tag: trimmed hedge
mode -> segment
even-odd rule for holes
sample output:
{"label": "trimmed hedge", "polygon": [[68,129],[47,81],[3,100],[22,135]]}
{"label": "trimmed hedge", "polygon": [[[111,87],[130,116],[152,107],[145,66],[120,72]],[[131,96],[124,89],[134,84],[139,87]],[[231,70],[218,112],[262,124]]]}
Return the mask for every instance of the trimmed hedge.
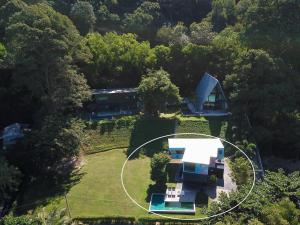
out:
{"label": "trimmed hedge", "polygon": [[103,224],[108,225],[131,225],[135,224],[136,220],[135,217],[117,216],[107,216],[102,217],[77,217],[72,220],[81,222],[85,224],[92,225],[99,225]]}
{"label": "trimmed hedge", "polygon": [[85,224],[92,225],[104,225],[102,224],[109,225],[157,225],[158,223],[161,225],[198,225],[200,224],[196,222],[186,221],[179,221],[170,219],[162,218],[158,218],[144,217],[136,219],[135,217],[117,216],[109,216],[105,217],[77,217],[72,220],[75,221],[81,222]]}
{"label": "trimmed hedge", "polygon": [[175,220],[164,218],[155,218],[147,217],[143,217],[138,219],[138,224],[145,225],[157,225],[159,222],[159,225],[197,225],[195,224],[199,225],[199,222],[194,222],[181,220]]}

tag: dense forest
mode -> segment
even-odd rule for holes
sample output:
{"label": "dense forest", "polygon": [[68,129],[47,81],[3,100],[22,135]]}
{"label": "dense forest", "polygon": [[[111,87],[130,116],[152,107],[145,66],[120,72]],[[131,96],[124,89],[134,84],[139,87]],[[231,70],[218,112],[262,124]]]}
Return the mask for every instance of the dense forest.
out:
{"label": "dense forest", "polygon": [[[0,198],[5,199],[18,188],[22,176],[33,177],[47,174],[52,177],[59,176],[55,172],[63,160],[78,155],[84,125],[76,117],[91,97],[91,89],[104,88],[148,86],[152,81],[142,80],[151,77],[161,77],[172,82],[171,92],[176,92],[174,97],[178,101],[183,97],[191,95],[203,74],[209,72],[219,79],[230,102],[230,110],[236,118],[247,114],[253,127],[256,140],[264,156],[275,156],[283,158],[300,159],[300,2],[296,0],[196,0],[81,0],[0,0],[0,128],[15,122],[32,123],[32,134],[5,158],[1,158],[0,171],[10,171],[4,174],[0,172]],[[299,174],[289,175],[277,174],[268,174],[270,191],[261,183],[257,195],[277,193],[276,200],[280,201],[279,206],[275,204],[270,206],[279,211],[289,207],[295,211],[292,204],[287,198],[299,203],[299,195],[284,190],[280,183],[272,187],[277,176],[283,177],[290,182],[293,177],[299,181]],[[247,208],[253,220],[259,212],[253,205]],[[271,209],[264,210],[263,221],[268,221],[272,213]],[[224,224],[234,224],[233,220],[239,218],[238,212]],[[265,224],[297,224],[297,222],[279,223],[275,217],[274,222]],[[252,224],[262,224],[254,219]]]}

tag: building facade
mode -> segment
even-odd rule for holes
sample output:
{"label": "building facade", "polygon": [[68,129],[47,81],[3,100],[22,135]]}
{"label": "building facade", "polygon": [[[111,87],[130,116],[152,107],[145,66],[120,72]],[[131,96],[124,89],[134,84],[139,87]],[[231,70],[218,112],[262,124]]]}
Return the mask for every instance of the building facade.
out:
{"label": "building facade", "polygon": [[224,168],[224,147],[220,139],[214,138],[196,138],[192,139],[178,138],[168,139],[169,147],[169,151],[172,159],[181,160],[182,168],[182,177],[183,181],[200,182],[204,183],[208,181],[210,175],[214,175],[221,179],[223,178]]}
{"label": "building facade", "polygon": [[92,91],[92,101],[87,107],[90,115],[90,119],[94,119],[109,118],[117,116],[126,115],[131,115],[137,113],[139,108],[139,101],[136,88],[124,88],[120,89],[96,89]]}

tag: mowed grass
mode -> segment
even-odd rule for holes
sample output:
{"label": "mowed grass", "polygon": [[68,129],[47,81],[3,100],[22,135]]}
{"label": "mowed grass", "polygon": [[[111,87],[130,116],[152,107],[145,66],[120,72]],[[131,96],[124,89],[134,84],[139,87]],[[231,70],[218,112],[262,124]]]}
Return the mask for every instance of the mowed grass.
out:
{"label": "mowed grass", "polygon": [[176,133],[198,133],[210,135],[222,138],[226,138],[226,135],[228,127],[228,122],[226,118],[220,117],[213,117],[209,118],[199,117],[203,119],[201,119],[197,118],[193,119],[195,117],[187,118],[183,117],[181,120],[180,119],[176,128]]}
{"label": "mowed grass", "polygon": [[131,134],[132,132],[132,127],[130,127],[114,128],[113,131],[109,132],[102,132],[100,128],[96,128],[92,129],[87,129],[86,132],[86,137],[84,149],[84,152],[88,154],[106,151],[114,149],[126,148],[129,146]]}
{"label": "mowed grass", "polygon": [[[126,117],[118,120],[101,122],[97,125],[86,129],[85,142],[83,147],[83,151],[88,154],[93,153],[106,151],[114,149],[127,148],[134,149],[146,142],[154,138],[165,135],[174,133],[175,129],[175,119],[168,119],[164,118],[160,119],[144,119],[136,117]],[[161,143],[157,142],[157,146],[152,146],[154,151],[155,151],[154,147],[159,148],[161,147]]]}
{"label": "mowed grass", "polygon": [[[79,183],[72,188],[67,195],[68,200],[72,216],[75,217],[100,216],[110,216],[114,215],[133,216],[147,216],[147,212],[136,206],[126,195],[122,187],[120,177],[122,166],[126,159],[126,156],[122,150],[114,150],[92,155],[86,157],[86,164],[82,170],[85,175],[84,175]],[[129,193],[139,202],[143,204],[143,206],[147,207],[146,200],[148,186],[151,182],[150,177],[150,158],[145,157],[134,160],[130,160],[127,165],[124,174],[124,183],[127,188]]]}
{"label": "mowed grass", "polygon": [[[142,217],[157,217],[154,215],[150,214],[133,203],[127,196],[122,188],[120,176],[122,167],[126,159],[126,156],[122,150],[113,150],[111,151],[95,154],[88,156],[86,164],[82,170],[85,175],[82,177],[81,181],[72,188],[67,195],[68,200],[72,217],[115,216],[133,216],[137,218]],[[142,156],[137,159],[129,160],[124,169],[124,184],[128,192],[135,201],[148,210],[149,204],[146,200],[148,186],[153,183],[150,178],[150,157]],[[203,216],[200,208],[197,208],[196,216],[190,215],[174,215],[181,218],[194,218]],[[65,203],[62,200],[62,205]]]}

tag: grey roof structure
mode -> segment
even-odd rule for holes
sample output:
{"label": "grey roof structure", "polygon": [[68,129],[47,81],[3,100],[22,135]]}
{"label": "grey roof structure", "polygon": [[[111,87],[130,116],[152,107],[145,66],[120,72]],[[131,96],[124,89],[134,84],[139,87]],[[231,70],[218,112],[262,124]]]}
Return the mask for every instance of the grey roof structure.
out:
{"label": "grey roof structure", "polygon": [[16,142],[15,141],[24,137],[24,128],[28,128],[28,124],[15,123],[10,125],[6,127],[5,127],[2,133],[3,145],[4,149],[7,146],[12,144]]}
{"label": "grey roof structure", "polygon": [[135,93],[137,92],[137,88],[117,88],[115,89],[94,89],[92,90],[92,94],[114,94],[131,93]]}
{"label": "grey roof structure", "polygon": [[[205,73],[196,88],[195,95],[191,98],[185,98],[185,102],[188,108],[192,115],[207,116],[226,116],[232,114],[228,110],[228,103],[226,99],[225,95],[219,82],[216,78],[207,73]],[[185,115],[190,115],[189,113]]]}
{"label": "grey roof structure", "polygon": [[207,100],[209,96],[216,87],[220,92],[224,101],[225,101],[224,109],[227,109],[228,107],[224,92],[223,91],[219,82],[216,78],[207,73],[205,73],[202,79],[197,86],[196,90],[197,100],[197,105],[196,107],[198,111],[199,111],[203,110],[203,106],[204,104]]}

